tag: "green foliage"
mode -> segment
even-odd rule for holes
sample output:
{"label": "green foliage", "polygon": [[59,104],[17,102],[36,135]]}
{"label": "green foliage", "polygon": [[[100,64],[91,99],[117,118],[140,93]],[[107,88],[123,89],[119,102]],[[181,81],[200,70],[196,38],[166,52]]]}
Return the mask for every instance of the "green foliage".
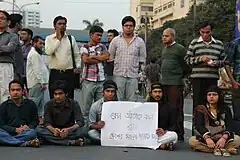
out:
{"label": "green foliage", "polygon": [[161,51],[164,46],[160,43],[161,37],[163,30],[170,27],[176,29],[176,41],[186,47],[188,46],[192,39],[197,37],[193,37],[193,33],[199,37],[198,24],[203,21],[210,21],[214,27],[213,32],[213,36],[217,39],[221,40],[225,45],[229,42],[234,39],[235,15],[236,15],[235,8],[235,0],[206,0],[206,2],[197,6],[196,11],[197,11],[196,20],[196,26],[194,29],[193,12],[193,7],[190,8],[189,12],[186,17],[176,20],[168,21],[160,28],[152,30],[149,34],[147,44],[147,48],[148,58],[153,55],[161,58]]}

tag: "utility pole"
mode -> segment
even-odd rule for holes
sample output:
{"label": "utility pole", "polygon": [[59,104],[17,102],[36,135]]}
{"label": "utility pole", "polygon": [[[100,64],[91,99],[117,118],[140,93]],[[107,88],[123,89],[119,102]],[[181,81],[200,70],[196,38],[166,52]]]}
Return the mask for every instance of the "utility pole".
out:
{"label": "utility pole", "polygon": [[195,39],[196,34],[195,36],[196,21],[197,12],[196,9],[196,0],[193,0],[193,36]]}
{"label": "utility pole", "polygon": [[145,37],[144,39],[145,41],[145,45],[147,43],[147,39],[148,35],[147,37],[148,33],[148,20],[147,11],[145,14],[145,24],[144,22],[145,26],[145,35],[144,33]]}
{"label": "utility pole", "polygon": [[13,0],[13,9],[12,13],[14,13],[14,9],[16,0]]}

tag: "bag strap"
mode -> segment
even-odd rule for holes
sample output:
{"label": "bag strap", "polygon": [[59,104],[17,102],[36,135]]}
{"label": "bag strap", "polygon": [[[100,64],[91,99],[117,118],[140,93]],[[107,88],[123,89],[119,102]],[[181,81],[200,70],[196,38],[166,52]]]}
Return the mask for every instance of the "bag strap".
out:
{"label": "bag strap", "polygon": [[73,69],[77,68],[76,67],[76,65],[74,53],[72,42],[72,36],[70,35],[68,35],[68,38],[70,42],[71,48],[72,61],[73,65]]}

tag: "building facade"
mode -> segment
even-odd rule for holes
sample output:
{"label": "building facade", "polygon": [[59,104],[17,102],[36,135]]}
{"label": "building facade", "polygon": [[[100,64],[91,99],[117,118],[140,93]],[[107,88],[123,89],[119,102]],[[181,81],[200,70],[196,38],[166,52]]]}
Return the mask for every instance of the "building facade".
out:
{"label": "building facade", "polygon": [[[158,28],[162,26],[165,22],[170,20],[179,19],[185,17],[189,11],[189,10],[193,4],[193,0],[155,0],[153,4],[153,12],[152,27],[154,28]],[[196,3],[199,4],[204,2],[206,0],[196,0]]]}
{"label": "building facade", "polygon": [[141,23],[141,19],[146,17],[147,16],[149,20],[153,17],[153,4],[155,0],[130,0],[130,15],[133,16],[136,21],[136,28],[140,28],[142,24]]}
{"label": "building facade", "polygon": [[23,22],[24,26],[29,27],[34,27],[39,28],[40,26],[41,21],[40,16],[40,11],[32,10],[24,10],[23,13]]}

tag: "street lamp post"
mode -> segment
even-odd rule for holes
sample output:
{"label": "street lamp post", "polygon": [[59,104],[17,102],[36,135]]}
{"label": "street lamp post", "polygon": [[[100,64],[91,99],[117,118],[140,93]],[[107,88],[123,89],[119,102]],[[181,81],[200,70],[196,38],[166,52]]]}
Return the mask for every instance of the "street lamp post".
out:
{"label": "street lamp post", "polygon": [[195,33],[196,21],[197,12],[196,9],[196,0],[193,0],[193,37],[195,37]]}
{"label": "street lamp post", "polygon": [[16,0],[13,0],[13,2],[11,2],[4,0],[0,0],[0,2],[2,2],[7,3],[12,5],[12,13],[16,12],[15,11],[15,6],[17,8],[20,13],[22,9],[27,6],[32,5],[39,5],[40,3],[41,2],[37,2],[29,3],[25,4],[20,7],[16,4]]}

